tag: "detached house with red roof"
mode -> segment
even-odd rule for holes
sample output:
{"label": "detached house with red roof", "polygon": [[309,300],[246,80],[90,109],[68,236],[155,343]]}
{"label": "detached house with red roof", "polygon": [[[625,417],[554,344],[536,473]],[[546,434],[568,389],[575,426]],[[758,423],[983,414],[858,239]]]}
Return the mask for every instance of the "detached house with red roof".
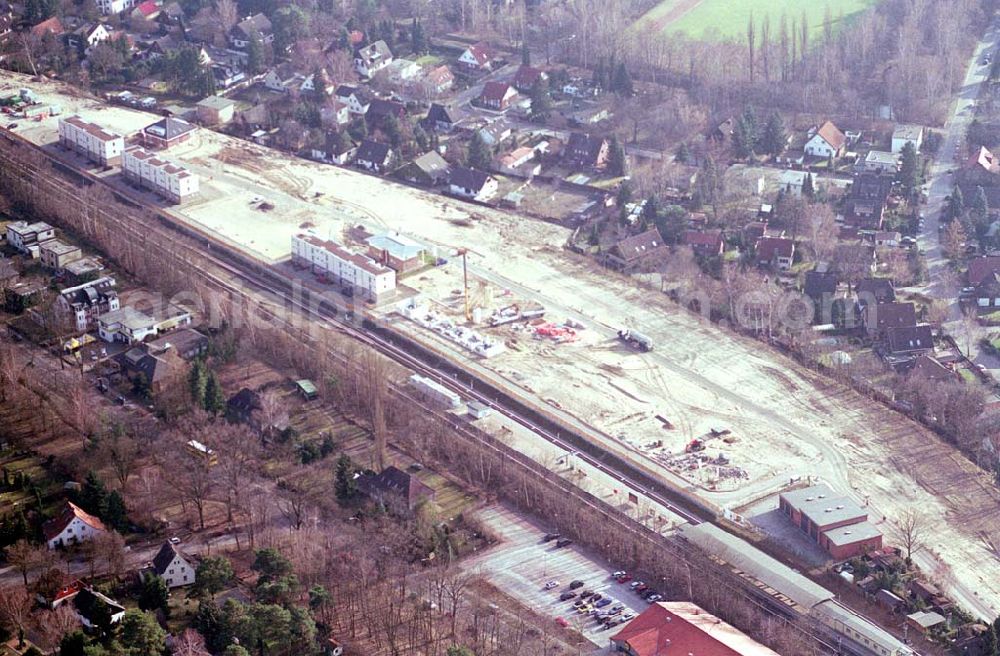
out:
{"label": "detached house with red roof", "polygon": [[458,63],[469,69],[481,71],[490,71],[496,58],[492,48],[484,42],[480,42],[469,46],[458,58]]}
{"label": "detached house with red roof", "polygon": [[100,519],[86,512],[71,502],[67,502],[59,516],[45,523],[43,531],[47,545],[49,549],[81,543],[109,531]]}
{"label": "detached house with red roof", "polygon": [[756,262],[758,266],[770,266],[779,270],[789,270],[794,262],[795,243],[793,239],[781,237],[763,237],[757,241],[755,249],[756,253]]}
{"label": "detached house with red roof", "polygon": [[810,132],[808,140],[805,145],[804,150],[805,155],[825,158],[838,157],[843,154],[846,143],[846,136],[831,121],[826,121],[822,126]]}
{"label": "detached house with red roof", "polygon": [[631,656],[781,656],[772,650],[758,643],[734,627],[690,602],[659,602],[652,605],[611,638],[612,647]]}
{"label": "detached house with red roof", "polygon": [[492,81],[486,83],[481,94],[478,99],[478,103],[485,108],[501,111],[507,110],[517,97],[518,93],[510,84],[502,82]]}

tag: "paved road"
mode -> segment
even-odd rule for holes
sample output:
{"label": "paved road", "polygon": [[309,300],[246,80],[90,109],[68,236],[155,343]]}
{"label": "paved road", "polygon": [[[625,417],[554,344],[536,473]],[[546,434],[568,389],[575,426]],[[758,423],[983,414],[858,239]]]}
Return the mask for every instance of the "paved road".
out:
{"label": "paved road", "polygon": [[945,125],[945,137],[930,169],[928,201],[926,206],[923,232],[918,237],[918,245],[925,253],[929,274],[929,283],[923,291],[934,297],[949,302],[949,322],[957,322],[961,317],[961,311],[957,300],[959,291],[944,273],[948,270],[948,263],[942,251],[939,229],[946,198],[951,192],[954,184],[953,171],[958,169],[967,154],[964,144],[966,130],[974,117],[976,103],[983,83],[988,77],[990,66],[984,63],[985,54],[996,52],[1000,35],[1000,30],[994,25],[989,28],[980,41],[971,60],[962,86],[956,95],[955,103],[951,115]]}

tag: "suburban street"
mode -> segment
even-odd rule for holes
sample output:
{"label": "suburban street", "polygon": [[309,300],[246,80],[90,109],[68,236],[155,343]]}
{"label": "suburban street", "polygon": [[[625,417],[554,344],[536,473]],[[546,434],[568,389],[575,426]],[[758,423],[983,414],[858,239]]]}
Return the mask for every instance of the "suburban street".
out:
{"label": "suburban street", "polygon": [[994,24],[989,28],[980,41],[969,64],[964,81],[957,95],[952,113],[945,125],[945,136],[931,167],[927,184],[929,188],[923,231],[918,237],[918,244],[925,254],[929,275],[929,282],[921,291],[933,297],[947,301],[949,305],[951,328],[956,328],[955,323],[962,317],[958,299],[959,288],[944,275],[948,268],[948,263],[942,249],[939,229],[946,197],[951,194],[954,183],[954,173],[962,164],[967,154],[963,145],[966,131],[974,116],[976,103],[983,83],[988,77],[991,66],[984,63],[984,57],[996,51],[1000,34]]}

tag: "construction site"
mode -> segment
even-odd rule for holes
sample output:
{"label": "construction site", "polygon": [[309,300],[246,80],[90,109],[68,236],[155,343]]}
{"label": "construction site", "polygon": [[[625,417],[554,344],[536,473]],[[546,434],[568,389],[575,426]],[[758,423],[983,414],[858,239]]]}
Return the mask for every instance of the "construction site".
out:
{"label": "construction site", "polygon": [[[441,260],[402,278],[412,295],[369,309],[374,318],[435,348],[478,376],[499,382],[544,406],[560,419],[589,427],[592,440],[716,506],[735,511],[783,489],[794,479],[809,475],[868,505],[888,536],[891,518],[905,508],[919,510],[928,541],[916,560],[960,602],[986,617],[1000,613],[1000,579],[993,576],[999,555],[988,545],[1000,543],[1000,498],[985,474],[926,429],[751,340],[729,333],[679,309],[660,293],[643,288],[564,249],[570,231],[524,217],[464,203],[340,167],[313,163],[203,129],[168,154],[201,176],[201,195],[168,212],[265,262],[279,265],[290,258],[290,237],[306,228],[337,237],[359,224],[372,233],[396,231],[427,246]],[[0,95],[28,85],[45,101],[127,136],[158,119],[154,116],[81,97],[54,82],[12,77],[2,83]],[[16,133],[56,153],[56,119],[25,122]],[[111,185],[125,184],[114,171],[101,173]]]}

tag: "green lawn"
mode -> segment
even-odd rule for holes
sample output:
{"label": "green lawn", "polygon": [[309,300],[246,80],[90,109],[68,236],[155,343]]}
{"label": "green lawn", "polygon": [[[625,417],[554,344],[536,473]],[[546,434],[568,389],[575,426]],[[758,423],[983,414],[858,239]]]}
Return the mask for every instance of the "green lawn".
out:
{"label": "green lawn", "polygon": [[770,17],[772,38],[777,38],[780,15],[785,14],[798,25],[803,11],[807,15],[811,33],[815,37],[822,31],[824,18],[828,6],[835,25],[842,17],[847,18],[874,4],[878,0],[664,0],[638,20],[635,26],[642,28],[652,25],[666,32],[682,31],[693,37],[704,37],[720,39],[733,38],[745,39],[747,21],[752,14],[758,26],[758,40],[760,33],[759,26],[765,15]]}

